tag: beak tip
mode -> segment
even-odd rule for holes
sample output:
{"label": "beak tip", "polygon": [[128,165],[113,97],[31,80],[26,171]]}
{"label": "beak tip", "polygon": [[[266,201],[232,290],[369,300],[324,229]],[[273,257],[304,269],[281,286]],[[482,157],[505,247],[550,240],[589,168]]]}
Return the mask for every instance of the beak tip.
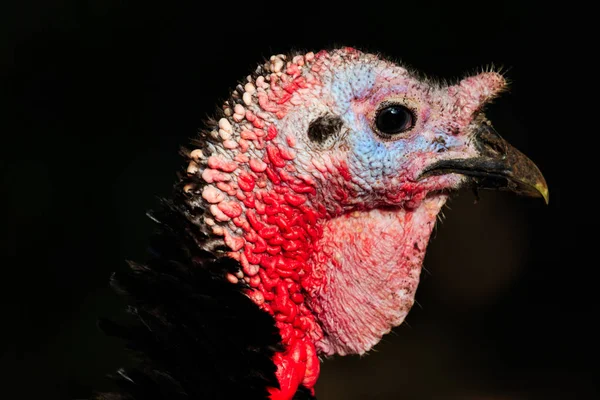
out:
{"label": "beak tip", "polygon": [[545,182],[537,182],[534,186],[535,188],[544,199],[547,206],[549,203],[549,191],[547,186]]}

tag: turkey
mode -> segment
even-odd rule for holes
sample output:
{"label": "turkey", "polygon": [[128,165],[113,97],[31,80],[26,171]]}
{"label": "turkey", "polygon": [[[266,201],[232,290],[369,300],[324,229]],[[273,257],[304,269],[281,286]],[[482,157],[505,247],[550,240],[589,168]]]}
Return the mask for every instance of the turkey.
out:
{"label": "turkey", "polygon": [[104,319],[100,327],[109,334],[124,338],[137,361],[135,368],[118,370],[113,376],[119,387],[115,392],[94,394],[96,399],[314,399],[321,356],[365,354],[392,328],[402,323],[414,302],[425,251],[440,210],[451,194],[461,188],[508,190],[523,195],[548,198],[548,188],[540,171],[529,159],[502,139],[485,116],[483,107],[507,87],[503,75],[488,70],[450,85],[435,82],[379,55],[364,53],[350,47],[336,50],[273,56],[237,85],[216,116],[183,153],[187,161],[170,199],[164,199],[158,211],[148,213],[160,228],[151,245],[152,259],[143,265],[132,262],[128,271],[114,274],[110,283],[128,300],[128,310],[139,323],[124,326]]}

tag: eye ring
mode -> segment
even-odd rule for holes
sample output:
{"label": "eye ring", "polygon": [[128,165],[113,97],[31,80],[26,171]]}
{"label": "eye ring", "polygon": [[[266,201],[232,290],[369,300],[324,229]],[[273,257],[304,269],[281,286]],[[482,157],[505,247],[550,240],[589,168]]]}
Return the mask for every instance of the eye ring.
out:
{"label": "eye ring", "polygon": [[391,139],[400,134],[405,133],[413,129],[416,124],[416,117],[414,111],[402,103],[392,102],[383,102],[376,112],[373,123],[375,132],[382,137],[386,139]]}

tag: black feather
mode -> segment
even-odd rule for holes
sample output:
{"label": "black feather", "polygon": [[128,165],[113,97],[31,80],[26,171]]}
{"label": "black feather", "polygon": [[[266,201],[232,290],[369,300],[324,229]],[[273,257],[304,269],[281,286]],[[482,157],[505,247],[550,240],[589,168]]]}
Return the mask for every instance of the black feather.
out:
{"label": "black feather", "polygon": [[[151,214],[151,218],[160,224],[160,231],[151,242],[152,259],[145,265],[130,262],[127,271],[113,274],[111,285],[127,299],[129,313],[135,317],[137,323],[127,327],[108,320],[100,320],[100,327],[108,334],[126,339],[128,349],[136,356],[137,367],[118,371],[111,376],[120,388],[115,392],[94,394],[94,400],[127,400],[232,399],[268,399],[267,386],[279,387],[272,358],[275,352],[283,350],[279,333],[271,316],[257,307],[242,291],[245,286],[230,284],[224,277],[226,272],[236,272],[241,267],[237,261],[222,255],[217,246],[209,246],[213,251],[202,250],[211,239],[190,222],[190,210],[178,207],[174,201],[164,201],[161,212]],[[315,399],[306,388],[301,388],[293,399]]]}

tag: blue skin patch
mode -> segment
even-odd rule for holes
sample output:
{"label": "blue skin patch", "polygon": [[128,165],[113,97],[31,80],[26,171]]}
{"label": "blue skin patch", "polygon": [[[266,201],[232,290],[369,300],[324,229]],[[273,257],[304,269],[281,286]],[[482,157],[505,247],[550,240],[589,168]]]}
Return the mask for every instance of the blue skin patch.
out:
{"label": "blue skin patch", "polygon": [[[433,145],[425,135],[420,134],[412,135],[408,138],[385,142],[377,138],[371,127],[371,123],[365,115],[357,115],[351,106],[354,99],[358,99],[373,95],[377,74],[376,69],[382,67],[367,63],[350,65],[345,68],[337,70],[330,83],[329,90],[333,98],[334,112],[340,116],[346,126],[351,128],[351,133],[347,136],[351,151],[348,155],[348,166],[355,181],[359,186],[368,191],[389,191],[392,180],[398,183],[399,172],[405,169],[409,154],[436,151],[437,144]],[[404,93],[408,90],[406,85],[395,85],[387,88],[382,86],[377,92],[377,96],[383,98],[396,94]]]}
{"label": "blue skin patch", "polygon": [[366,64],[353,64],[339,70],[335,74],[332,78],[329,90],[334,100],[334,112],[346,119],[347,123],[351,124],[355,122],[351,108],[352,99],[365,97],[374,87],[376,80],[376,74],[372,65]]}

